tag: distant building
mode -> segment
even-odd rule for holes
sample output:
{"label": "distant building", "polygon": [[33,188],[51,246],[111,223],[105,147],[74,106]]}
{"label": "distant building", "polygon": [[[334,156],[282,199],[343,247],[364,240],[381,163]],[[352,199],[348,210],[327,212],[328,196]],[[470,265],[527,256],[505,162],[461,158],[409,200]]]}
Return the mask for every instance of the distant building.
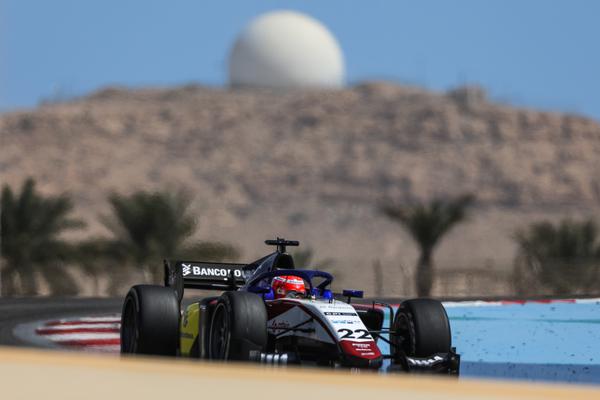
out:
{"label": "distant building", "polygon": [[240,86],[281,88],[316,87],[343,87],[345,74],[343,55],[338,43],[332,34],[318,21],[301,13],[290,11],[275,11],[255,18],[239,35],[231,51],[229,62],[229,81],[231,86],[236,87]]}

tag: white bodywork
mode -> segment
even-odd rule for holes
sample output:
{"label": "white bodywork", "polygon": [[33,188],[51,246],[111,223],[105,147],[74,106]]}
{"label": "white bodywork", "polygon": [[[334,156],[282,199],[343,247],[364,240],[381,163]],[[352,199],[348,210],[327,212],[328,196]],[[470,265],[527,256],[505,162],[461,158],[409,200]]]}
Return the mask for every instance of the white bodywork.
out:
{"label": "white bodywork", "polygon": [[[373,339],[354,308],[349,304],[339,301],[332,301],[297,299],[285,299],[286,303],[292,302],[297,303],[288,310],[268,321],[268,327],[271,333],[283,337],[290,335],[305,337],[327,343],[333,343],[346,340],[350,340],[354,342],[369,342]],[[325,324],[325,327],[313,318],[313,315]],[[301,324],[300,329],[286,331]],[[333,334],[337,341],[331,338]],[[305,324],[301,323],[311,320]]]}

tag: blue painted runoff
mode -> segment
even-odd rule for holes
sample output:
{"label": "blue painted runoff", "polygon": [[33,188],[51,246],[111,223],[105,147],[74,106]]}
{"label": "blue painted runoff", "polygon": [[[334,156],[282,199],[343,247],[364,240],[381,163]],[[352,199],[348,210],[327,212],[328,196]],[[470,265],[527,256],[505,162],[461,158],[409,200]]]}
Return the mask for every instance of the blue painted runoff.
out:
{"label": "blue painted runoff", "polygon": [[[600,301],[588,303],[530,303],[499,306],[462,306],[446,308],[451,324],[453,345],[462,356],[461,377],[479,377],[589,383],[600,384]],[[388,352],[388,346],[380,341],[381,351]]]}

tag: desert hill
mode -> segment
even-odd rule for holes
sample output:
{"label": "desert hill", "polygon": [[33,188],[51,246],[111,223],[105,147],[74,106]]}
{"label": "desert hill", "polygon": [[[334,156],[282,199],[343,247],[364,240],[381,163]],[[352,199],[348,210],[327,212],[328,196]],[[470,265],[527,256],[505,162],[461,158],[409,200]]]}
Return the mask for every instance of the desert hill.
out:
{"label": "desert hill", "polygon": [[80,235],[102,235],[104,231],[96,216],[107,212],[106,195],[112,191],[127,193],[140,189],[186,188],[193,194],[200,221],[199,237],[238,243],[248,261],[264,253],[263,240],[277,235],[298,239],[316,251],[317,259],[332,258],[336,262],[334,270],[351,272],[353,282],[362,281],[368,290],[373,281],[371,267],[377,258],[385,267],[386,294],[400,292],[399,266],[412,267],[417,252],[399,228],[377,212],[377,204],[385,199],[404,201],[473,192],[479,201],[471,222],[457,228],[441,246],[435,258],[440,268],[472,267],[508,269],[515,251],[511,236],[515,229],[537,219],[598,215],[600,210],[600,123],[575,115],[522,109],[490,101],[478,87],[463,87],[443,94],[389,83],[368,83],[341,90],[274,91],[262,90],[234,90],[194,86],[142,89],[109,88],[70,102],[43,105],[35,109],[6,113],[0,116],[1,147],[0,168],[2,182],[17,186],[28,176],[33,176],[44,193],[71,192],[79,215],[90,224]]}

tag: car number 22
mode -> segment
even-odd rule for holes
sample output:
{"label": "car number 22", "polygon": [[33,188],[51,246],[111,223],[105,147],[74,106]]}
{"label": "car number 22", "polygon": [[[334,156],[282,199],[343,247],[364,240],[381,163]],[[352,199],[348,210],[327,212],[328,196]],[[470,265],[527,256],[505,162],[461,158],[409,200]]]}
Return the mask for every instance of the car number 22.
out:
{"label": "car number 22", "polygon": [[339,339],[371,339],[371,337],[369,333],[366,329],[358,329],[354,330],[345,328],[341,328],[336,331],[341,335]]}

